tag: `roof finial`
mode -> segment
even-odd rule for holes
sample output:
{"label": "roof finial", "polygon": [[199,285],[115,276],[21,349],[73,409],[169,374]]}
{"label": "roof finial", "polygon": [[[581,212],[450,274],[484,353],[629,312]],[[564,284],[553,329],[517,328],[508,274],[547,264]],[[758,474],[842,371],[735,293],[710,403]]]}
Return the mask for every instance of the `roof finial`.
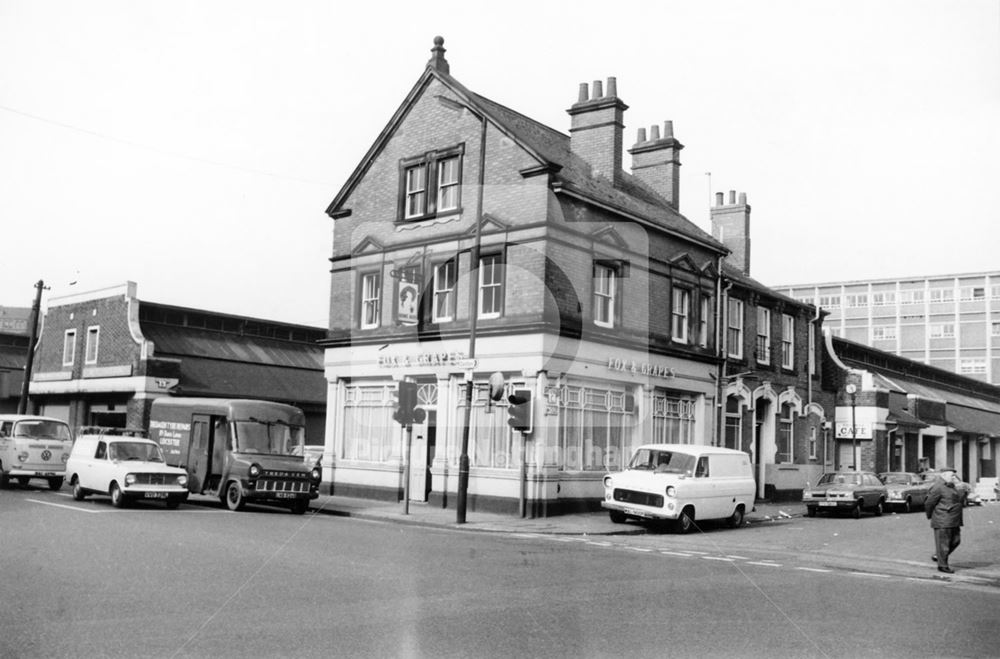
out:
{"label": "roof finial", "polygon": [[448,63],[444,56],[446,50],[443,46],[444,40],[441,36],[434,37],[434,46],[431,50],[432,56],[427,65],[432,68],[438,71],[446,74],[450,74],[450,68]]}

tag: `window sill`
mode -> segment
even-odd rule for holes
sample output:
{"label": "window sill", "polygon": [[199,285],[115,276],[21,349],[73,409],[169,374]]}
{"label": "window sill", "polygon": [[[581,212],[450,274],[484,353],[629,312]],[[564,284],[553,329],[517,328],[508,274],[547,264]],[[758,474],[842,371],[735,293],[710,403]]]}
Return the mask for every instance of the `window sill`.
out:
{"label": "window sill", "polygon": [[454,221],[461,219],[462,213],[462,208],[452,210],[444,211],[433,214],[423,215],[414,217],[397,219],[395,223],[397,231],[404,230]]}

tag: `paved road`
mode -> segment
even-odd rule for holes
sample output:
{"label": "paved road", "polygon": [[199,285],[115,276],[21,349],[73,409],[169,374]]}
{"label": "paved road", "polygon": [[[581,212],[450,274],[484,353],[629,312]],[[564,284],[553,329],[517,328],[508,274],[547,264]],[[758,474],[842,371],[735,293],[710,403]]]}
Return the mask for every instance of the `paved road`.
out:
{"label": "paved road", "polygon": [[[0,493],[0,571],[5,577],[0,606],[0,657],[285,657],[373,656],[384,657],[607,656],[664,657],[995,656],[1000,643],[1000,590],[922,579],[889,579],[870,572],[827,569],[770,556],[754,534],[768,537],[763,527],[693,536],[578,536],[524,532],[472,532],[318,514],[295,516],[274,508],[234,514],[217,507],[185,505],[173,512],[154,505],[116,510],[104,498],[77,503],[63,493],[9,489]],[[958,612],[943,632],[923,619],[924,612],[941,609]],[[750,557],[732,552],[718,539],[738,537],[761,552]],[[802,524],[816,520],[794,520],[791,526],[770,528],[772,540]]]}

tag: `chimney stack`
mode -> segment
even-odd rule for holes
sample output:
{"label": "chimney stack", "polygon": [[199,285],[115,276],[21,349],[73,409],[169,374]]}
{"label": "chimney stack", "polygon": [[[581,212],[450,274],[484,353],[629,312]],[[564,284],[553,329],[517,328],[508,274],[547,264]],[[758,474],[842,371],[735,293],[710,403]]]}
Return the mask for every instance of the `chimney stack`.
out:
{"label": "chimney stack", "polygon": [[746,193],[740,193],[738,199],[735,191],[729,191],[729,204],[724,204],[724,194],[720,192],[716,193],[716,205],[710,209],[711,215],[712,235],[726,246],[732,253],[726,258],[733,266],[737,268],[745,275],[750,276],[750,216],[751,208],[747,203]]}
{"label": "chimney stack", "polygon": [[658,125],[653,125],[650,130],[650,138],[646,140],[646,129],[639,128],[636,144],[628,151],[632,156],[632,174],[649,186],[666,201],[676,211],[679,207],[680,162],[679,155],[683,145],[674,138],[672,120],[664,123],[663,137],[660,136],[660,129]]}
{"label": "chimney stack", "polygon": [[621,180],[622,170],[623,130],[623,113],[629,108],[617,96],[617,86],[615,77],[608,77],[607,82],[607,94],[604,93],[602,82],[598,80],[593,82],[592,95],[586,83],[581,83],[577,102],[567,112],[571,115],[570,142],[571,150],[590,165],[594,174],[605,177],[614,184]]}

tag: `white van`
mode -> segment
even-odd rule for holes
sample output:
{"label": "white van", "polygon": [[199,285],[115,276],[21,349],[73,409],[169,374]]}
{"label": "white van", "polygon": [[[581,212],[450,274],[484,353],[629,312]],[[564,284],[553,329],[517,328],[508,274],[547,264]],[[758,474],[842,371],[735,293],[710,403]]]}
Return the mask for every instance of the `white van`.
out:
{"label": "white van", "polygon": [[57,418],[27,415],[0,415],[0,488],[7,488],[11,478],[15,478],[21,486],[27,486],[32,477],[46,480],[50,489],[59,490],[64,482],[65,466],[73,441],[73,436],[67,423]]}
{"label": "white van", "polygon": [[628,518],[669,521],[683,534],[695,528],[695,520],[721,519],[734,529],[742,524],[745,513],[753,510],[756,487],[749,455],[744,452],[718,447],[683,444],[648,444],[637,448],[625,470],[604,476],[605,495],[602,507],[608,509],[612,523],[623,523]]}

